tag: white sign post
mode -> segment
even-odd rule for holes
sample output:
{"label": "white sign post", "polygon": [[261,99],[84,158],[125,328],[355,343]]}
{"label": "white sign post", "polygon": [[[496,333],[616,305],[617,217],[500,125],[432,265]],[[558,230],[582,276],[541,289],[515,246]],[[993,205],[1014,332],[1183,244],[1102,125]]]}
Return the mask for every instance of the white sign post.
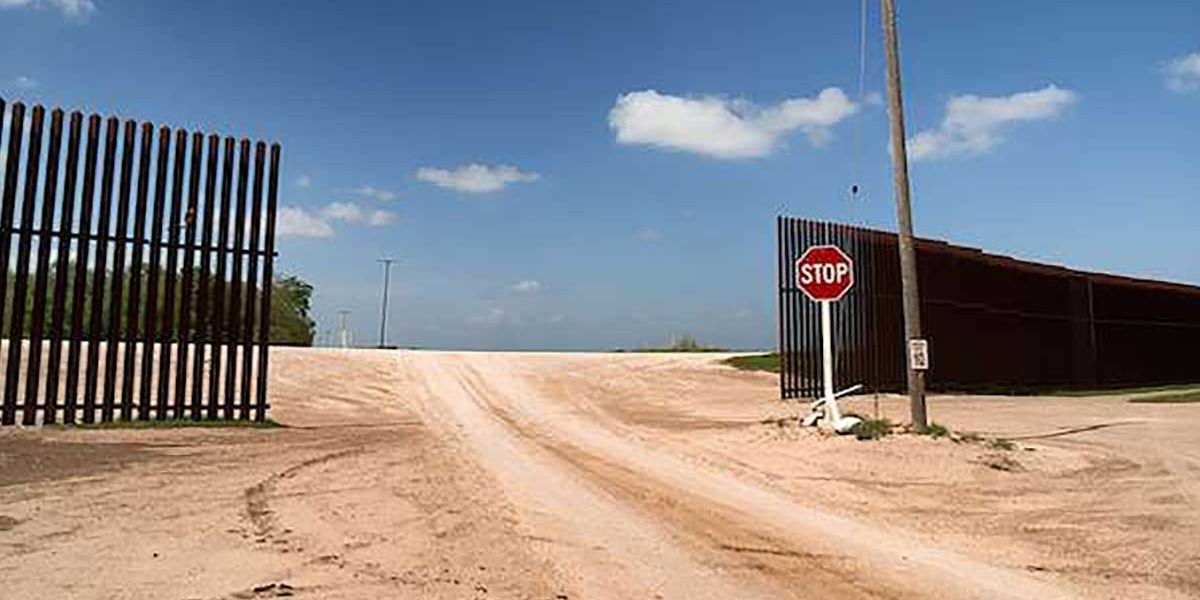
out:
{"label": "white sign post", "polygon": [[831,307],[832,300],[819,301],[821,313],[822,339],[823,381],[824,401],[830,412],[831,422],[836,423],[842,418],[835,397],[833,375],[834,370],[832,344]]}

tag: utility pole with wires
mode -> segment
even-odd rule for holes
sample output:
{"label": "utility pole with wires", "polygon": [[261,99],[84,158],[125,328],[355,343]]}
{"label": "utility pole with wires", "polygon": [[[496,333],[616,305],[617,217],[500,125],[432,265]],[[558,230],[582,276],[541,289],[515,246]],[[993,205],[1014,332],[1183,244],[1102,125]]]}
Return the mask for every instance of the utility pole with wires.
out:
{"label": "utility pole with wires", "polygon": [[384,274],[381,315],[379,348],[386,348],[386,326],[388,311],[388,299],[390,279],[390,271],[393,264],[397,260],[390,258],[383,258],[376,261],[384,264]]}
{"label": "utility pole with wires", "polygon": [[[895,8],[896,0],[881,0],[882,15],[887,59],[886,71],[893,171],[893,183],[898,221],[899,251],[906,346],[904,350],[906,357],[910,352],[909,347],[913,341],[921,339],[920,306],[916,257],[913,231],[900,72]],[[913,427],[922,433],[927,427],[924,371],[916,369],[913,361],[908,359],[907,381]]]}

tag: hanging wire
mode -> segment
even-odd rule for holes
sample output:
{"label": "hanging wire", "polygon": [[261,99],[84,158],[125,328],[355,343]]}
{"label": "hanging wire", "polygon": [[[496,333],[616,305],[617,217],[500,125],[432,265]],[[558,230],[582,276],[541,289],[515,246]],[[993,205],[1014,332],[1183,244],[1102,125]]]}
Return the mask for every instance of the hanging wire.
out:
{"label": "hanging wire", "polygon": [[860,192],[859,180],[861,172],[864,117],[862,108],[865,102],[866,94],[867,38],[868,12],[868,0],[860,0],[860,28],[859,61],[857,99],[860,113],[856,116],[855,137],[851,169],[851,184],[848,197],[853,211]]}

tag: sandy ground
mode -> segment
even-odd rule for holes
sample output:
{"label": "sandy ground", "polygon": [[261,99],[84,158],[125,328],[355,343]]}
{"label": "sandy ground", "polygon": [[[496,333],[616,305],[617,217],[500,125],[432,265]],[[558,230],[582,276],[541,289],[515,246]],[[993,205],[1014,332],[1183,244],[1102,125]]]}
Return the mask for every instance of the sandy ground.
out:
{"label": "sandy ground", "polygon": [[[773,376],[731,370],[711,355],[452,353],[280,349],[272,354],[272,416],[285,427],[266,429],[78,430],[5,428],[0,435],[0,596],[8,598],[246,599],[290,596],[306,598],[1195,598],[1200,590],[1200,405],[1130,404],[1125,397],[1067,398],[938,397],[931,401],[933,419],[959,431],[1014,440],[1014,447],[903,435],[867,443],[796,428],[793,409],[777,401]],[[900,421],[908,407],[898,398],[881,398],[877,410]],[[876,398],[849,402],[861,414],[876,411]]]}

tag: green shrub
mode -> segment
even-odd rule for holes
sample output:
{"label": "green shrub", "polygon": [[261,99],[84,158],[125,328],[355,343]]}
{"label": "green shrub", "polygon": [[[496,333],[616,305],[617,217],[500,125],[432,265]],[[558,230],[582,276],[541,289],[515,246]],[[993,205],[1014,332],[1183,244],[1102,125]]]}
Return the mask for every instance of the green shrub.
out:
{"label": "green shrub", "polygon": [[947,427],[935,422],[930,422],[922,433],[936,439],[939,438],[949,436],[951,432]]}
{"label": "green shrub", "polygon": [[855,437],[859,440],[876,440],[885,437],[891,433],[893,426],[892,422],[886,418],[872,419],[853,414],[849,414],[846,416],[853,416],[861,419],[860,423],[855,426],[853,430]]}

